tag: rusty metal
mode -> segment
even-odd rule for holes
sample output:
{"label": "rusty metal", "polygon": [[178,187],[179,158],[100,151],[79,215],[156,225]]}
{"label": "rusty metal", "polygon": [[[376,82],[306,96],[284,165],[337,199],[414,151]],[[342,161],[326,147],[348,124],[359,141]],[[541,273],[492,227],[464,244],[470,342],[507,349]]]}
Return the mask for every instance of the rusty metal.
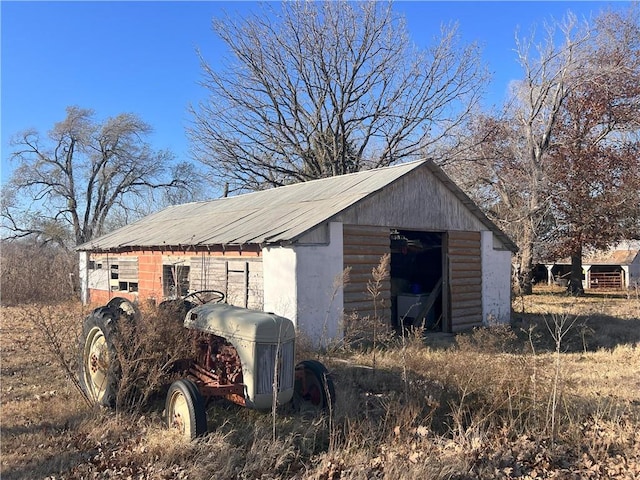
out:
{"label": "rusty metal", "polygon": [[222,397],[242,406],[246,404],[244,395],[245,389],[243,382],[242,367],[240,359],[235,347],[222,337],[210,334],[202,334],[195,339],[196,347],[196,359],[189,368],[189,374],[194,380],[202,396],[207,398],[214,397]]}

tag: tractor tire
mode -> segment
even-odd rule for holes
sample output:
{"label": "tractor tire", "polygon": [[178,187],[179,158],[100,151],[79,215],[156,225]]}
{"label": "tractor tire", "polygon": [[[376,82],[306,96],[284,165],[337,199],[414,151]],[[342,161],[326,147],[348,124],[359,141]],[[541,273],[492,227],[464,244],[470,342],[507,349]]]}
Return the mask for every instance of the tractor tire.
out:
{"label": "tractor tire", "polygon": [[118,316],[113,309],[105,306],[96,309],[84,320],[80,345],[79,379],[81,387],[88,399],[96,404],[107,407],[115,407],[119,378],[119,367],[114,342],[115,329]]}
{"label": "tractor tire", "polygon": [[295,409],[302,412],[311,410],[328,412],[335,406],[335,387],[332,379],[327,369],[322,363],[315,360],[304,360],[297,365],[295,369],[294,395],[293,400]]}
{"label": "tractor tire", "polygon": [[117,331],[118,322],[123,321],[134,322],[141,316],[138,308],[130,301],[121,297],[115,297],[109,301],[107,305],[94,310],[84,321],[80,345],[79,374],[80,385],[89,400],[99,405],[111,408],[115,407],[120,378],[120,366],[117,356],[114,341]]}
{"label": "tractor tire", "polygon": [[140,317],[140,312],[137,306],[133,303],[127,299],[120,297],[115,297],[107,303],[106,307],[111,309],[115,313],[119,316],[125,316],[131,321],[137,321]]}
{"label": "tractor tire", "polygon": [[204,401],[197,387],[194,382],[188,379],[181,379],[171,384],[166,398],[165,409],[166,420],[167,426],[171,429],[178,429],[187,440],[193,440],[198,437],[204,435],[207,431],[207,424],[205,406]]}

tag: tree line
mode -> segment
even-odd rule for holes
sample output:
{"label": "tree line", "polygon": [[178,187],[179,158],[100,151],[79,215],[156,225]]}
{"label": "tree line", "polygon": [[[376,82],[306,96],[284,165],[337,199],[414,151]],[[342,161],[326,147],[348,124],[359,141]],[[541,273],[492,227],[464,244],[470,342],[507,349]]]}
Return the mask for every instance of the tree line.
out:
{"label": "tree line", "polygon": [[[637,7],[600,12],[592,21],[581,20],[568,11],[563,20],[552,20],[530,35],[515,34],[515,51],[523,75],[513,83],[503,106],[488,112],[479,105],[490,78],[478,45],[461,43],[456,25],[444,26],[430,46],[418,47],[412,42],[403,19],[388,2],[287,2],[263,5],[264,10],[239,20],[228,17],[213,20],[214,33],[227,45],[226,61],[213,63],[200,55],[207,98],[189,108],[193,121],[188,131],[195,161],[177,163],[170,152],[154,150],[147,139],[152,127],[129,112],[100,122],[91,110],[69,106],[65,118],[46,135],[29,130],[14,137],[14,172],[2,198],[3,240],[26,238],[70,248],[164,206],[197,198],[203,176],[211,179],[220,190],[238,193],[386,166],[418,158],[433,157],[520,247],[516,257],[519,289],[531,293],[534,263],[551,258],[571,256],[574,293],[581,293],[582,249],[605,247],[623,239],[640,238],[640,26]],[[195,176],[196,165],[207,173]]]}

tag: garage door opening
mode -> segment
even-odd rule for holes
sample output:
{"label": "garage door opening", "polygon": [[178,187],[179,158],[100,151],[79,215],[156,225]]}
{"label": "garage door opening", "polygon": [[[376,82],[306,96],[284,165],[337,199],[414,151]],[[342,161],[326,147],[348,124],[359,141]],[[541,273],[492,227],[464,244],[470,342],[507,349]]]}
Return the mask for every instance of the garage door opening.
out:
{"label": "garage door opening", "polygon": [[391,303],[392,323],[396,330],[413,326],[422,327],[429,331],[443,331],[443,287],[443,234],[438,232],[426,232],[403,230],[393,230],[391,234]]}

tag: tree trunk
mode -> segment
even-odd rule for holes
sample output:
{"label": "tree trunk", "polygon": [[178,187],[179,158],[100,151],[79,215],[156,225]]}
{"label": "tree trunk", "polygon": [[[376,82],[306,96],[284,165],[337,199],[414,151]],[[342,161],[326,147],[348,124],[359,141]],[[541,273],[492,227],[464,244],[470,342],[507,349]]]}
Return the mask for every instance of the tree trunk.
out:
{"label": "tree trunk", "polygon": [[582,248],[581,246],[574,249],[571,254],[571,272],[568,287],[568,293],[573,296],[580,296],[584,295],[582,264],[581,260],[582,258]]}
{"label": "tree trunk", "polygon": [[532,294],[533,278],[533,243],[534,235],[530,228],[525,228],[523,235],[523,240],[521,245],[520,254],[519,271],[517,276],[519,284],[520,292],[523,295],[528,295]]}

